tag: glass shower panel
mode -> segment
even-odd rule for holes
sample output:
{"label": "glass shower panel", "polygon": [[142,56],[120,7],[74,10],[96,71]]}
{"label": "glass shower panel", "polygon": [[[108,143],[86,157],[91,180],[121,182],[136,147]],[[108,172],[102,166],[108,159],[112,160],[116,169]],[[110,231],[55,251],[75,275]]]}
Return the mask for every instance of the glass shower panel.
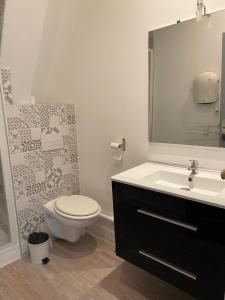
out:
{"label": "glass shower panel", "polygon": [[1,247],[9,243],[10,241],[9,223],[8,219],[8,215],[7,204],[5,195],[4,184],[2,168],[1,159],[0,160],[0,247]]}

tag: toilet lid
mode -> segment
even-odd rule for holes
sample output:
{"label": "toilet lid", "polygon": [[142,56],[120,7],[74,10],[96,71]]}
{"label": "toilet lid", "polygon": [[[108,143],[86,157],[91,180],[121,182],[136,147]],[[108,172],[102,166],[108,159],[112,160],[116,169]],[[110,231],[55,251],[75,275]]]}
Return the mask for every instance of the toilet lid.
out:
{"label": "toilet lid", "polygon": [[56,209],[61,212],[67,215],[74,216],[88,216],[94,214],[99,210],[99,206],[97,202],[94,200],[88,197],[79,195],[73,195],[71,196],[64,196],[57,199],[56,198],[55,205]]}

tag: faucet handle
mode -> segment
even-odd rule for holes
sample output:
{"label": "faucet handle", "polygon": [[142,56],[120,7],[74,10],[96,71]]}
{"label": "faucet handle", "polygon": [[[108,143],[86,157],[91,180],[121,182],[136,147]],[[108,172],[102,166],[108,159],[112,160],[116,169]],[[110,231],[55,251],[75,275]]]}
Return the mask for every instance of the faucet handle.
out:
{"label": "faucet handle", "polygon": [[190,170],[194,168],[197,169],[199,165],[199,162],[196,160],[190,160],[191,165],[190,166],[188,169]]}
{"label": "faucet handle", "polygon": [[197,160],[190,160],[190,161],[192,164],[193,165],[197,167],[198,167],[199,163]]}

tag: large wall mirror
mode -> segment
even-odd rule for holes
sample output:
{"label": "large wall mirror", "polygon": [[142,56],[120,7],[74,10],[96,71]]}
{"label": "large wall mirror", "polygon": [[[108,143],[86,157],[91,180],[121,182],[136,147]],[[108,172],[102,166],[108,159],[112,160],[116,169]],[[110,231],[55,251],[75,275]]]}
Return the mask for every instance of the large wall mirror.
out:
{"label": "large wall mirror", "polygon": [[220,11],[210,15],[206,15],[199,22],[195,19],[183,22],[153,31],[149,33],[149,138],[151,142],[178,144],[225,147],[225,11]]}

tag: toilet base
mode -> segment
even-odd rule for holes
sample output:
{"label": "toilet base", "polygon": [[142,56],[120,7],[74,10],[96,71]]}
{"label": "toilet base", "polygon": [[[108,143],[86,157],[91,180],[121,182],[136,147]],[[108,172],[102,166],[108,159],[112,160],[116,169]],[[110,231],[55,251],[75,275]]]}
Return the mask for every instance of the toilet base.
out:
{"label": "toilet base", "polygon": [[71,226],[68,226],[58,222],[55,218],[53,218],[50,216],[48,216],[48,218],[46,221],[48,227],[51,233],[54,237],[62,239],[67,241],[73,243],[79,240],[80,237],[85,234],[85,228],[78,228],[80,227],[74,228],[76,227],[71,228]]}
{"label": "toilet base", "polygon": [[81,235],[85,234],[86,228],[90,226],[95,222],[96,222],[99,215],[101,211],[101,207],[97,213],[91,216],[83,218],[77,219],[79,218],[75,219],[67,218],[63,216],[58,214],[55,210],[55,200],[52,200],[45,204],[44,207],[46,223],[46,225],[53,236],[57,237],[72,243],[78,241],[81,236]]}

